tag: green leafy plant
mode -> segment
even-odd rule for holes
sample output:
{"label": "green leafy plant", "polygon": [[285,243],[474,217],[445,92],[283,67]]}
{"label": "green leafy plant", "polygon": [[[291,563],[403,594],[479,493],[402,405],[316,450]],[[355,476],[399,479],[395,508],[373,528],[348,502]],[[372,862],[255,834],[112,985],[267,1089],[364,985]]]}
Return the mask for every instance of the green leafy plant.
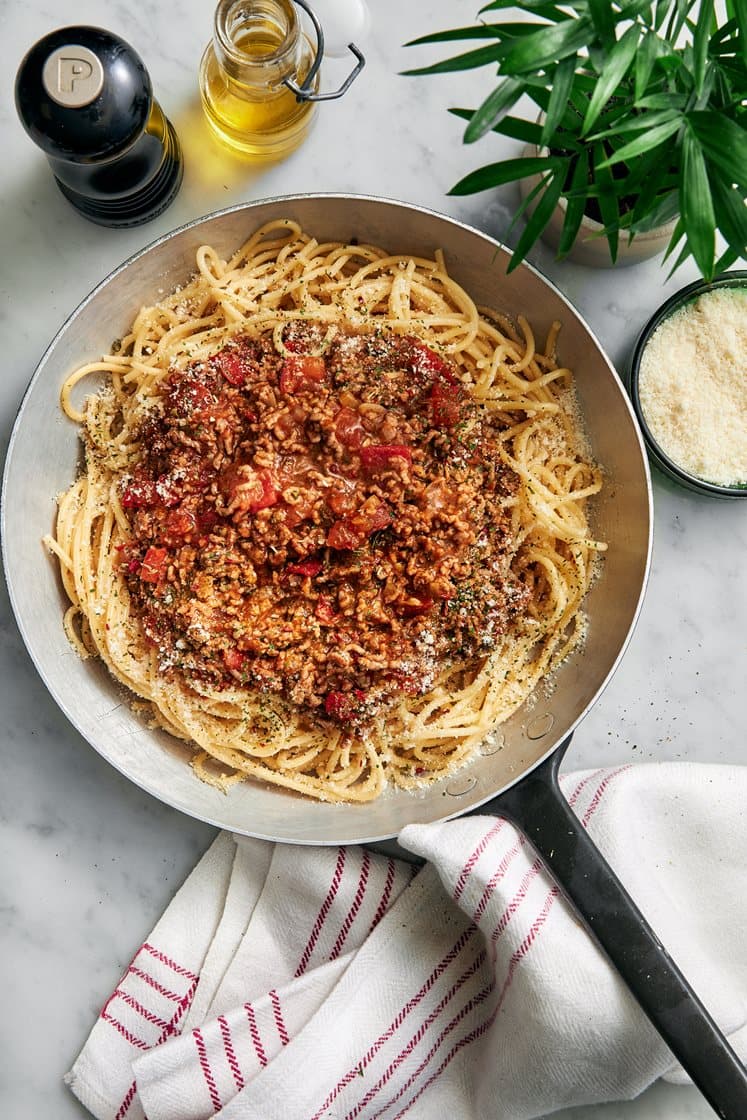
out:
{"label": "green leafy plant", "polygon": [[[744,256],[747,237],[747,0],[725,0],[725,18],[720,20],[710,0],[628,0],[523,0],[521,7],[532,17],[522,22],[480,22],[474,25],[425,35],[408,46],[484,39],[478,48],[406,73],[413,75],[439,74],[497,65],[498,80],[478,108],[449,110],[468,122],[462,139],[470,144],[492,131],[537,147],[537,155],[502,160],[472,171],[449,192],[461,196],[538,175],[539,181],[520,206],[515,217],[530,215],[512,256],[510,268],[516,267],[545,229],[560,199],[566,203],[558,256],[566,255],[577,237],[584,213],[600,221],[614,263],[621,236],[629,238],[677,219],[666,256],[676,253],[674,269],[691,255],[707,279]],[[531,120],[510,112],[525,94],[533,105]],[[480,16],[514,7],[509,0],[495,0],[481,9]],[[727,249],[717,257],[717,231],[724,239]]]}

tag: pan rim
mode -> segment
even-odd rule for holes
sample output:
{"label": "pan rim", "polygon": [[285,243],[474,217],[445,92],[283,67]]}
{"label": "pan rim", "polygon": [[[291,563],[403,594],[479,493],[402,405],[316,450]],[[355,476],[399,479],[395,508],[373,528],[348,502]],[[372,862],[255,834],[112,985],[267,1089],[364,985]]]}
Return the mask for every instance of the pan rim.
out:
{"label": "pan rim", "polygon": [[[214,220],[241,212],[249,213],[260,207],[295,203],[301,200],[350,200],[396,207],[426,215],[476,236],[498,249],[506,248],[499,240],[470,224],[428,207],[384,196],[332,191],[283,194],[235,204],[190,220],[161,235],[125,259],[96,284],[65,319],[43,352],[21,397],[7,446],[0,497],[0,535],[6,584],[14,617],[26,649],[45,687],[60,710],[89,746],[131,782],[165,804],[217,828],[228,828],[237,833],[268,840],[324,846],[340,843],[339,839],[295,838],[272,834],[253,828],[240,829],[199,810],[187,809],[175,798],[149,787],[146,781],[131,775],[115,757],[92,740],[82,727],[73,707],[53,684],[41,662],[25,621],[23,608],[13,581],[13,564],[8,551],[7,517],[9,474],[29,397],[59,343],[85,309],[114,279],[141,259],[180,235]],[[653,535],[653,500],[650,470],[638,422],[621,378],[593,330],[564,293],[535,266],[524,261],[522,267],[539,279],[582,323],[617,386],[622,401],[629,414],[638,446],[645,484],[647,517],[646,548],[638,593],[625,634],[604,676],[583,708],[541,756],[500,787],[464,807],[456,804],[454,810],[438,816],[444,821],[469,813],[477,813],[500,793],[513,787],[556,751],[574,732],[607,687],[627,649],[640,616],[650,573]],[[374,843],[392,839],[397,832],[388,832],[359,835],[344,843]]]}

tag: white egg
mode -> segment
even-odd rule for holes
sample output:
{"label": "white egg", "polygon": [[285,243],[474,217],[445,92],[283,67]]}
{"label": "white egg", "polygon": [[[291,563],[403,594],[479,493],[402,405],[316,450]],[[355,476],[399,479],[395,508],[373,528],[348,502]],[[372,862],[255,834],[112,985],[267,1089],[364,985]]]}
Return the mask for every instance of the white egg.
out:
{"label": "white egg", "polygon": [[370,22],[370,15],[365,0],[310,0],[310,4],[322,27],[325,45],[324,54],[332,58],[342,57],[348,53],[348,45],[352,42],[359,46],[367,33]]}

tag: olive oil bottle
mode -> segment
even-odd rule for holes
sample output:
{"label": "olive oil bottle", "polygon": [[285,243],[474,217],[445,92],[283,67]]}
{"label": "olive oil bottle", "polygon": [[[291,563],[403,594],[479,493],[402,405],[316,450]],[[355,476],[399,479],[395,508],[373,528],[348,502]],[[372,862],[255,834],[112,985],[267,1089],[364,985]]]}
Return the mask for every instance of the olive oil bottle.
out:
{"label": "olive oil bottle", "polygon": [[[203,54],[199,77],[201,100],[208,123],[218,139],[236,153],[251,161],[267,161],[282,158],[298,146],[306,136],[314,118],[317,103],[311,98],[301,99],[284,83],[289,80],[299,86],[304,84],[314,63],[314,53],[310,42],[301,27],[296,8],[290,0],[220,0],[215,13],[213,39]],[[313,95],[318,88],[318,76],[315,72],[307,90]]]}

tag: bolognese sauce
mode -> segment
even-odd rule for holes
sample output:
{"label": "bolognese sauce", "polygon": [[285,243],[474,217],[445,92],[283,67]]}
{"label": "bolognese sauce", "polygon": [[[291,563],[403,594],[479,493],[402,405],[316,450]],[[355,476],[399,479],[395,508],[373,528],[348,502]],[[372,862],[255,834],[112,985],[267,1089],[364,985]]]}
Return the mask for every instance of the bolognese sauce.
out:
{"label": "bolognese sauce", "polygon": [[469,395],[450,361],[413,335],[345,330],[297,319],[273,334],[237,337],[210,358],[170,371],[141,435],[142,458],[118,489],[132,534],[119,553],[134,610],[158,653],[160,669],[215,688],[242,687],[281,695],[309,715],[356,729],[400,697],[426,694],[444,663],[486,657],[528,602],[529,592],[511,572],[514,545],[508,510],[518,479],[500,460],[497,421]]}

